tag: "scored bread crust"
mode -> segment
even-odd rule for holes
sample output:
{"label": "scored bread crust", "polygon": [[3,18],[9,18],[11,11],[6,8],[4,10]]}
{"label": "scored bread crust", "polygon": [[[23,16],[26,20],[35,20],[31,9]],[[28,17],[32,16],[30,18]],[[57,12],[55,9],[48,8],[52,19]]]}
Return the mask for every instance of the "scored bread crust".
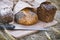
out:
{"label": "scored bread crust", "polygon": [[38,19],[38,18],[37,14],[36,14],[28,9],[23,9],[23,10],[15,14],[15,22],[19,24],[30,25],[37,23]]}

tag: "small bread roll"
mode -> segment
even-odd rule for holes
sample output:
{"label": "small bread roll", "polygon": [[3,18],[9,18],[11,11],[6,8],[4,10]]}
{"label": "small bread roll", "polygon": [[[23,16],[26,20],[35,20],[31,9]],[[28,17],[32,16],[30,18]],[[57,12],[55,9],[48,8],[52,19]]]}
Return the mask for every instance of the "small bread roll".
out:
{"label": "small bread roll", "polygon": [[30,25],[37,23],[38,19],[38,18],[37,14],[36,14],[30,10],[26,8],[21,11],[15,14],[15,22],[19,24]]}

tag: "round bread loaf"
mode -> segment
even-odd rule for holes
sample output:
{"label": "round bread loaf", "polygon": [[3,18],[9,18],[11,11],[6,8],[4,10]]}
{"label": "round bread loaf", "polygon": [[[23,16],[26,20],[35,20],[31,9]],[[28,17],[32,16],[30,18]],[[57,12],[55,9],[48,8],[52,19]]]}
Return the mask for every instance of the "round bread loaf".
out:
{"label": "round bread loaf", "polygon": [[21,11],[15,14],[15,22],[19,24],[30,25],[37,23],[38,19],[38,18],[37,14],[36,14],[27,8],[26,8]]}

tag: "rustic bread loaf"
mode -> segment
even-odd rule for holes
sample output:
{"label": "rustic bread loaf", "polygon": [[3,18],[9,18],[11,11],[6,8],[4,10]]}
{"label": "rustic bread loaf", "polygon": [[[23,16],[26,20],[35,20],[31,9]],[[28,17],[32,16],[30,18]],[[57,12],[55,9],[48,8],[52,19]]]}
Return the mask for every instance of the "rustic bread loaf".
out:
{"label": "rustic bread loaf", "polygon": [[46,22],[50,22],[53,21],[55,13],[56,13],[57,8],[54,6],[49,2],[45,2],[41,3],[41,4],[37,9],[37,13],[39,20]]}
{"label": "rustic bread loaf", "polygon": [[3,23],[9,23],[13,21],[13,14],[11,13],[9,13],[5,15],[0,17],[0,22]]}
{"label": "rustic bread loaf", "polygon": [[15,22],[19,24],[30,25],[37,23],[38,19],[38,18],[37,14],[36,14],[30,10],[26,8],[21,11],[15,14]]}
{"label": "rustic bread loaf", "polygon": [[3,24],[9,23],[13,21],[13,15],[12,11],[9,10],[11,9],[1,9],[0,12],[0,23],[5,23]]}

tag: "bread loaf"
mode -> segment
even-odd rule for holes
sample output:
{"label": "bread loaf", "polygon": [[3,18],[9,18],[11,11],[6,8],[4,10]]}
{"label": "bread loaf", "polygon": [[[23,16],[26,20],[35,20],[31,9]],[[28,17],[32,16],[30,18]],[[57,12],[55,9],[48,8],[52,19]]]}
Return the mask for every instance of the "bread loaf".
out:
{"label": "bread loaf", "polygon": [[41,4],[37,9],[37,13],[39,20],[46,22],[50,22],[53,21],[57,8],[51,4],[51,3],[46,1],[46,2],[41,3]]}
{"label": "bread loaf", "polygon": [[12,11],[9,10],[11,9],[1,9],[0,12],[0,23],[7,24],[5,23],[9,23],[13,21],[13,15]]}
{"label": "bread loaf", "polygon": [[37,23],[38,19],[38,18],[37,14],[36,14],[27,8],[26,8],[21,11],[15,14],[15,22],[19,24],[27,25],[31,25]]}

